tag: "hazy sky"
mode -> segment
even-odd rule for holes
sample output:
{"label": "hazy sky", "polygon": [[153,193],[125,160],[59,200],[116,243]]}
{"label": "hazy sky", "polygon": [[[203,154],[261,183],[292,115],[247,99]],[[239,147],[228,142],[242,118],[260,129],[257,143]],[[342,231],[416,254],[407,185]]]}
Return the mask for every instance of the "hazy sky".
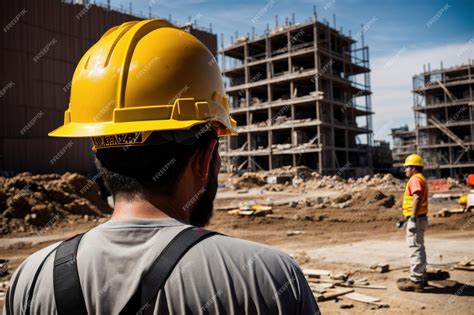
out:
{"label": "hazy sky", "polygon": [[[438,68],[442,60],[445,67],[467,63],[469,58],[474,60],[474,0],[452,1],[424,0],[420,1],[390,0],[319,0],[315,1],[303,0],[232,1],[214,0],[210,1],[200,0],[134,0],[132,4],[132,11],[148,16],[150,6],[152,15],[168,18],[170,14],[173,21],[183,25],[191,17],[199,25],[207,27],[212,23],[213,32],[217,33],[220,47],[220,34],[224,33],[224,45],[228,44],[237,30],[240,36],[251,32],[253,25],[257,34],[262,34],[268,23],[271,27],[275,27],[275,15],[279,16],[280,25],[294,13],[296,22],[303,22],[313,15],[313,5],[316,5],[319,20],[326,19],[333,24],[333,14],[336,14],[336,25],[339,30],[340,26],[347,35],[350,29],[353,36],[361,31],[361,25],[365,24],[365,42],[369,47],[370,55],[373,111],[375,139],[389,139],[390,128],[406,124],[414,126],[413,99],[411,92],[413,75],[422,71],[424,64],[431,63],[431,69]],[[112,5],[129,9],[130,1],[119,0],[111,0]],[[105,0],[97,1],[105,4]]]}

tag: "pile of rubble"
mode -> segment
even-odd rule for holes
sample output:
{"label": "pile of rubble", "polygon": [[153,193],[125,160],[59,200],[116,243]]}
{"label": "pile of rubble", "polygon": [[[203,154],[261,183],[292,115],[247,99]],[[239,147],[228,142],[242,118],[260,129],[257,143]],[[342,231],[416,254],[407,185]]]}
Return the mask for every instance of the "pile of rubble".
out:
{"label": "pile of rubble", "polygon": [[110,214],[112,210],[105,201],[101,198],[98,186],[94,182],[79,174],[69,172],[62,175],[55,174],[39,175],[33,175],[29,173],[22,173],[10,178],[0,177],[0,219],[2,223],[0,234],[8,233],[12,230],[17,230],[19,226],[23,225],[22,230],[34,228],[38,229],[50,225],[60,218],[70,215],[76,215],[98,217]]}
{"label": "pile of rubble", "polygon": [[312,190],[323,189],[355,192],[370,189],[374,189],[386,191],[400,191],[404,189],[405,182],[396,178],[390,174],[382,174],[368,175],[357,179],[349,178],[347,180],[337,175],[329,176],[324,176],[304,166],[293,167],[287,166],[269,171],[257,172],[247,172],[240,176],[233,176],[228,178],[226,185],[227,188],[233,189],[252,188],[265,186],[264,189],[276,191],[282,190],[287,186],[291,186],[296,187],[302,190]]}
{"label": "pile of rubble", "polygon": [[391,194],[387,195],[377,190],[367,190],[364,194],[357,192],[351,194],[347,193],[343,193],[335,197],[319,197],[314,204],[313,208],[319,209],[330,208],[338,208],[342,209],[346,208],[355,207],[359,209],[374,210],[382,208],[391,208],[395,205],[396,201],[395,196]]}

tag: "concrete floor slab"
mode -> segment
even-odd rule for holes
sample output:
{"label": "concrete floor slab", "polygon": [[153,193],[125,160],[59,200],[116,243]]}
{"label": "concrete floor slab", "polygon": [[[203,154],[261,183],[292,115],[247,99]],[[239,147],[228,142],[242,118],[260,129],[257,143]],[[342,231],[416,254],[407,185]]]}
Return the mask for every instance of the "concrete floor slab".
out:
{"label": "concrete floor slab", "polygon": [[[392,267],[399,267],[408,266],[408,249],[404,239],[398,239],[396,240],[367,240],[351,243],[304,250],[312,259],[330,262],[343,263],[351,263],[365,265],[369,266],[378,263],[388,263]],[[464,257],[474,257],[474,238],[443,239],[439,238],[427,238],[425,242],[429,264],[446,264],[461,261]],[[287,252],[292,252],[292,250],[287,250]]]}

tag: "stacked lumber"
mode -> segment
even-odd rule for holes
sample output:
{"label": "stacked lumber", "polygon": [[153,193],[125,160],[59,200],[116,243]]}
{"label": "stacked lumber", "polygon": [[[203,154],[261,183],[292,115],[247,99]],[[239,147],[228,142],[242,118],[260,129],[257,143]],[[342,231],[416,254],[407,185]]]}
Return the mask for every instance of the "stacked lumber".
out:
{"label": "stacked lumber", "polygon": [[454,269],[470,271],[474,271],[474,258],[466,258],[454,266]]}
{"label": "stacked lumber", "polygon": [[[349,279],[348,275],[344,273],[340,274],[333,274],[330,270],[314,269],[304,269],[303,273],[308,282],[309,286],[318,302],[341,298],[347,298],[356,301],[376,305],[379,307],[388,307],[388,305],[380,302],[379,298],[374,297],[359,293],[354,291],[354,289],[364,288],[369,289],[387,289],[387,287],[379,285],[371,285],[366,278],[358,279],[357,280]],[[343,304],[349,308],[353,306],[350,304]]]}

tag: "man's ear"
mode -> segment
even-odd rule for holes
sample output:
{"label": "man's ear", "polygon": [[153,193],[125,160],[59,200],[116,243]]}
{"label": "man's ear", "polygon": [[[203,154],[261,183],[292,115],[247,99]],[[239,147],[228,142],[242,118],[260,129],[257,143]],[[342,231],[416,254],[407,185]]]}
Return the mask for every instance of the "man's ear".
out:
{"label": "man's ear", "polygon": [[207,145],[207,147],[199,149],[194,153],[190,160],[191,168],[195,174],[204,180],[207,180],[209,173],[211,169],[211,164],[218,142],[216,139],[212,139]]}

